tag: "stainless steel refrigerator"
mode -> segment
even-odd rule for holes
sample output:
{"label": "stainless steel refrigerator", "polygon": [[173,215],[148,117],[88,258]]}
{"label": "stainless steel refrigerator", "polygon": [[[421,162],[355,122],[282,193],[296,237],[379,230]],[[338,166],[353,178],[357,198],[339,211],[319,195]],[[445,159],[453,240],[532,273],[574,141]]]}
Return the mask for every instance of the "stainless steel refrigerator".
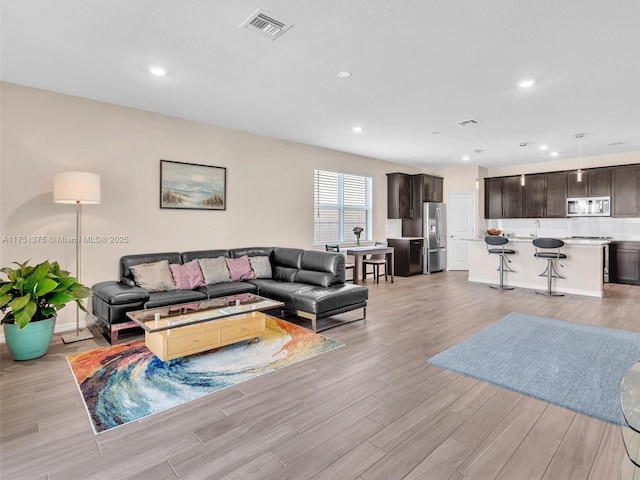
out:
{"label": "stainless steel refrigerator", "polygon": [[446,238],[446,211],[444,203],[425,202],[423,205],[423,222],[425,251],[423,272],[426,274],[445,270],[447,265]]}

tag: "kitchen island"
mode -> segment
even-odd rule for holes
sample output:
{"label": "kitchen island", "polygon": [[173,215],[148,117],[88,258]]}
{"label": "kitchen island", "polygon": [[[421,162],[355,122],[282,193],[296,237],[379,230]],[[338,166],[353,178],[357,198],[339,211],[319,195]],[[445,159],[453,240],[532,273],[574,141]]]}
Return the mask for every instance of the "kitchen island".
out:
{"label": "kitchen island", "polygon": [[[565,244],[561,251],[568,256],[558,262],[564,266],[557,265],[557,270],[565,279],[553,278],[553,290],[558,292],[596,297],[602,297],[604,293],[603,271],[604,267],[603,247],[611,242],[607,240],[563,239]],[[533,238],[525,238],[511,237],[505,247],[515,250],[517,254],[508,256],[511,261],[509,265],[516,273],[505,271],[504,276],[504,283],[508,286],[544,291],[547,287],[547,277],[539,275],[545,271],[547,263],[545,259],[538,259],[534,257],[535,248],[532,243]],[[485,242],[483,238],[469,241],[469,281],[491,284],[495,285],[499,284],[498,256],[488,254]]]}

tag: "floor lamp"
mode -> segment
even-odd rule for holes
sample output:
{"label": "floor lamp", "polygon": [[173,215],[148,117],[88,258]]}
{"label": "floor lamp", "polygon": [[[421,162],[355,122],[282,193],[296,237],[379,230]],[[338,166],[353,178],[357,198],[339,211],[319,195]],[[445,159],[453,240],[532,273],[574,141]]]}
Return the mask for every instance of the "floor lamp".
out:
{"label": "floor lamp", "polygon": [[[81,284],[81,247],[82,243],[81,230],[81,204],[100,204],[100,178],[99,174],[84,172],[71,171],[54,173],[54,203],[76,204],[76,259],[77,281]],[[80,330],[80,309],[76,304],[76,329],[74,334],[63,335],[62,339],[64,343],[70,343],[88,339],[93,337],[92,333],[87,329]]]}

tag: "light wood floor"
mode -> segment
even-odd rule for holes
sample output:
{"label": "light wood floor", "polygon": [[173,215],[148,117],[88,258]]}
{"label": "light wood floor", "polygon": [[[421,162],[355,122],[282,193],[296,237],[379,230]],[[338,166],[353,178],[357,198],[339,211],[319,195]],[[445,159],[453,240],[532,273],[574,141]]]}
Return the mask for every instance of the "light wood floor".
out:
{"label": "light wood floor", "polygon": [[66,345],[56,342],[45,357],[30,362],[13,362],[2,345],[0,375],[1,478],[6,479],[222,479],[438,480],[619,479],[623,448],[619,427],[427,364],[427,359],[475,333],[510,312],[517,311],[566,320],[640,332],[640,287],[607,285],[605,299],[571,296],[552,298],[536,295],[530,290],[499,291],[466,282],[466,272],[451,272],[397,279],[395,284],[369,284],[370,296],[367,322],[352,323],[324,333],[347,344],[342,348],[102,434],[94,435],[64,355],[106,345],[102,338]]}

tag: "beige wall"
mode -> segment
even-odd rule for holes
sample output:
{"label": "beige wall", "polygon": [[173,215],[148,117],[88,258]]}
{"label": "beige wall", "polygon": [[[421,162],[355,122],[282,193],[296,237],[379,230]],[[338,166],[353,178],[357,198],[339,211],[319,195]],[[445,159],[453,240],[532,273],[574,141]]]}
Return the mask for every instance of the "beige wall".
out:
{"label": "beige wall", "polygon": [[[65,268],[75,272],[75,244],[57,241],[57,236],[75,237],[75,209],[73,205],[53,204],[52,177],[55,171],[76,170],[95,172],[101,174],[102,204],[84,206],[82,217],[83,235],[127,237],[126,243],[83,244],[82,282],[88,285],[117,278],[118,258],[126,254],[152,252],[276,245],[313,248],[313,168],[321,168],[371,176],[373,180],[373,238],[385,238],[386,221],[386,173],[399,170],[414,173],[415,169],[373,159],[264,137],[190,121],[10,84],[2,83],[0,225],[0,267],[14,261],[56,259]],[[187,211],[159,209],[159,159],[227,167],[227,211]],[[68,308],[58,323],[76,322],[72,307]],[[30,236],[27,240],[13,240],[13,236]]]}

